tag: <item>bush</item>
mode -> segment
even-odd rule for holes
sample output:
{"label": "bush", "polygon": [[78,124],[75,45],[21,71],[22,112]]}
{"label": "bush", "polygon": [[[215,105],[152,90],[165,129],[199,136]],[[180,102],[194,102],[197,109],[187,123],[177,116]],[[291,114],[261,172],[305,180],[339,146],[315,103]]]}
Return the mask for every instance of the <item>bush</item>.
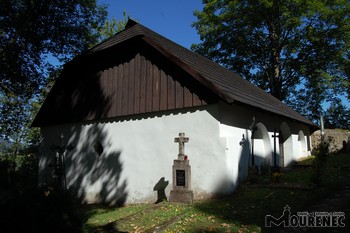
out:
{"label": "bush", "polygon": [[0,169],[1,167],[0,176],[0,185],[2,189],[14,189],[20,192],[25,193],[31,190],[36,189],[38,180],[37,176],[38,172],[37,157],[35,154],[18,154],[20,155],[12,156],[7,155],[5,156],[0,156]]}

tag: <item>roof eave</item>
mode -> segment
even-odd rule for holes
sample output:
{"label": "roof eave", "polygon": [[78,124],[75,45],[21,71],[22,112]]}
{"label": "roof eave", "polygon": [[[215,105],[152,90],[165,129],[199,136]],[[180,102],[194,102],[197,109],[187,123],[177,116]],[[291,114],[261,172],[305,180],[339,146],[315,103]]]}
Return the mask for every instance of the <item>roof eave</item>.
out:
{"label": "roof eave", "polygon": [[253,109],[263,112],[265,112],[271,114],[277,115],[283,118],[286,118],[294,122],[296,122],[300,124],[305,125],[312,128],[313,131],[315,131],[320,128],[316,125],[316,124],[304,117],[305,119],[305,121],[298,120],[292,117],[275,112],[266,110],[266,109],[255,106],[250,105],[242,102],[237,101],[233,101],[229,104],[236,104],[247,107]]}

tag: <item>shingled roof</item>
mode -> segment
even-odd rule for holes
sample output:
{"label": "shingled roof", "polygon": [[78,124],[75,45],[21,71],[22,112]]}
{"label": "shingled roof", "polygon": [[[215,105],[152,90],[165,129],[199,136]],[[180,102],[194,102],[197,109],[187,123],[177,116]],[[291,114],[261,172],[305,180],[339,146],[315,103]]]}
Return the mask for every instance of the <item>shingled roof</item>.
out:
{"label": "shingled roof", "polygon": [[90,57],[107,50],[129,40],[137,38],[142,40],[177,65],[221,99],[229,104],[235,103],[252,107],[256,109],[279,115],[310,126],[316,126],[312,122],[301,115],[276,98],[262,90],[233,72],[214,62],[177,44],[142,25],[129,19],[125,29],[114,36],[99,44],[86,52],[75,58],[72,62],[83,58]]}

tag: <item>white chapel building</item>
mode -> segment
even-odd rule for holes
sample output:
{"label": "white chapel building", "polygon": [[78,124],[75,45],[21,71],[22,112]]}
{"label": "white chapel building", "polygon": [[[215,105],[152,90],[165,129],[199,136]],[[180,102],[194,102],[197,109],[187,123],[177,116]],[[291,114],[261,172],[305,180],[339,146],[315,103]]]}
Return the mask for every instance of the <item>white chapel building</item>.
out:
{"label": "white chapel building", "polygon": [[310,154],[310,134],[317,128],[313,123],[272,96],[225,68],[173,42],[136,22],[130,20],[124,30],[65,64],[62,72],[45,100],[32,125],[41,129],[42,141],[39,162],[39,184],[48,184],[53,180],[53,169],[56,153],[51,145],[60,145],[60,136],[64,135],[63,144],[73,146],[64,153],[64,170],[66,186],[75,191],[84,202],[119,204],[153,202],[157,200],[156,184],[160,181],[168,181],[164,194],[168,196],[172,187],[172,170],[173,160],[177,158],[179,145],[173,139],[183,132],[190,140],[185,145],[185,152],[191,164],[191,185],[195,200],[232,193],[240,183],[245,180],[250,165],[263,166],[288,166],[300,158]]}

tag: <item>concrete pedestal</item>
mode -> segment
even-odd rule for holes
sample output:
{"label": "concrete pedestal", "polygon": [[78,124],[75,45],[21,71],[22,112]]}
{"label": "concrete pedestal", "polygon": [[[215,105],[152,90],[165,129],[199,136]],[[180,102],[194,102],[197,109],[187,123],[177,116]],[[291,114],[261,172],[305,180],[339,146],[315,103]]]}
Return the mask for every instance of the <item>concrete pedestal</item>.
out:
{"label": "concrete pedestal", "polygon": [[193,202],[193,193],[191,189],[191,167],[189,164],[189,160],[174,160],[173,171],[173,189],[170,193],[169,201],[172,202],[184,203],[189,204]]}
{"label": "concrete pedestal", "polygon": [[170,193],[169,201],[172,202],[180,203],[189,204],[193,203],[193,192],[191,191],[176,191],[172,190]]}

